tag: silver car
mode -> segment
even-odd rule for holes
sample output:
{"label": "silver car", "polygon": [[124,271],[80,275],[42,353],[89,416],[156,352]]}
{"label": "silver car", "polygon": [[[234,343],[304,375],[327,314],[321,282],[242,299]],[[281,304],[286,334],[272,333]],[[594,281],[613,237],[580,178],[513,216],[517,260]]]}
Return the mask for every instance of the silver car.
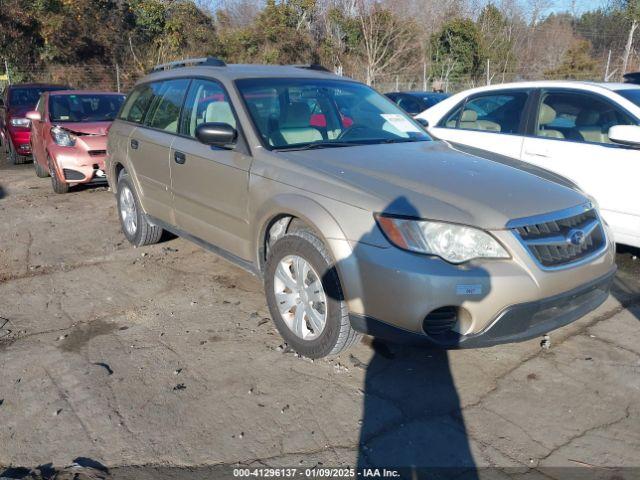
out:
{"label": "silver car", "polygon": [[263,278],[271,317],[286,342],[302,355],[314,358],[337,353],[354,344],[362,333],[451,348],[484,346],[530,339],[572,322],[605,301],[615,268],[613,242],[592,201],[560,176],[512,160],[483,158],[432,138],[392,102],[365,85],[330,73],[317,66],[228,65],[209,57],[159,66],[135,86],[109,132],[107,174],[116,198],[124,235],[137,246],[158,242],[164,229],[189,239]]}

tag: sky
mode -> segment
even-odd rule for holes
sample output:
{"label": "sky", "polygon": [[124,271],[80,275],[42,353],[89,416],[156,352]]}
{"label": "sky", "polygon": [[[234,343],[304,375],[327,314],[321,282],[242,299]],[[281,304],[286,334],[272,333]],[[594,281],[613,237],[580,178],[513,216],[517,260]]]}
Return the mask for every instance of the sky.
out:
{"label": "sky", "polygon": [[572,11],[575,9],[578,14],[601,7],[605,7],[609,2],[606,0],[551,0],[554,5],[548,12],[553,12]]}

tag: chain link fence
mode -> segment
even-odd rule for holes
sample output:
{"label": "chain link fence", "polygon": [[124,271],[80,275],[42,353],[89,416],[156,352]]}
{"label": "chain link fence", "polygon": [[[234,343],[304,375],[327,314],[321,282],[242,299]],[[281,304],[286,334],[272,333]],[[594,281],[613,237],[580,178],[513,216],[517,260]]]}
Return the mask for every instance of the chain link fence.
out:
{"label": "chain link fence", "polygon": [[[125,67],[118,65],[91,64],[89,65],[53,65],[45,67],[23,65],[19,66],[9,67],[9,77],[12,83],[34,82],[66,85],[80,89],[91,89],[111,91],[129,92],[137,80],[145,73],[129,66]],[[378,75],[373,85],[376,89],[382,92],[419,90],[420,91],[441,91],[453,93],[490,83],[494,84],[513,81],[542,80],[554,79],[559,80],[567,78],[531,74],[526,72],[502,72],[489,78],[468,76],[445,79],[413,74],[388,74]],[[589,73],[572,77],[575,80],[592,81],[603,81],[603,77]],[[4,88],[5,81],[0,81],[0,91]]]}

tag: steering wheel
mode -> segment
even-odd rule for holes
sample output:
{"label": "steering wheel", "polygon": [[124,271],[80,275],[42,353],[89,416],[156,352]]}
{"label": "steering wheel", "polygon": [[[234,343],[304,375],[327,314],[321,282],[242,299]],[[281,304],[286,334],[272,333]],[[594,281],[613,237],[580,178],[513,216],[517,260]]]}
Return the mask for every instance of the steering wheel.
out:
{"label": "steering wheel", "polygon": [[340,133],[336,139],[337,140],[343,140],[348,137],[355,132],[362,130],[370,130],[370,127],[369,127],[365,125],[354,124],[344,130]]}

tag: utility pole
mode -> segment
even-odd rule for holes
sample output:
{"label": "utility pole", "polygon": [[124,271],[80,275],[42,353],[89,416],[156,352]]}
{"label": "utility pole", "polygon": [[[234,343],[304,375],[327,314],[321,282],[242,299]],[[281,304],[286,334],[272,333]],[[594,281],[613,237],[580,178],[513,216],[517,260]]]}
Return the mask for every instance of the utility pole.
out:
{"label": "utility pole", "polygon": [[605,73],[604,77],[604,81],[607,82],[609,78],[609,72],[611,56],[612,53],[611,48],[608,53],[608,57],[606,65]]}
{"label": "utility pole", "polygon": [[8,64],[8,62],[5,58],[5,70],[8,84],[11,85],[11,81]]}
{"label": "utility pole", "polygon": [[638,26],[638,20],[634,18],[631,25],[628,36],[627,42],[624,53],[623,59],[623,63],[621,75],[624,75],[627,71],[629,59],[633,45],[633,40],[635,31]]}
{"label": "utility pole", "polygon": [[120,71],[118,63],[117,62],[115,66],[116,68],[116,74],[117,92],[119,93],[121,92],[120,77]]}
{"label": "utility pole", "polygon": [[427,91],[427,65],[425,60],[423,63],[423,91]]}

